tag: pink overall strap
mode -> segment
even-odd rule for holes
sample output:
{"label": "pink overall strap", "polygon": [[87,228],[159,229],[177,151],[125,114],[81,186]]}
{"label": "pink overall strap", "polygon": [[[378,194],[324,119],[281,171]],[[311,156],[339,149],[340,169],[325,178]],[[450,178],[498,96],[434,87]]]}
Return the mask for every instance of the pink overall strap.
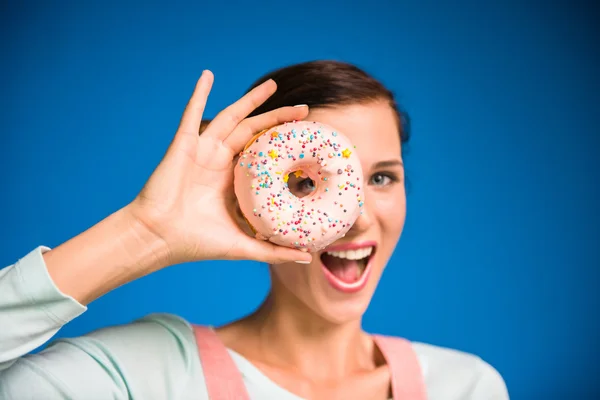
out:
{"label": "pink overall strap", "polygon": [[249,400],[249,396],[247,392],[241,375],[229,353],[214,331],[210,328],[202,326],[194,325],[194,331],[198,348],[199,355],[203,370],[209,398],[211,400]]}
{"label": "pink overall strap", "polygon": [[372,335],[375,343],[383,355],[387,363],[390,373],[392,389],[392,396],[394,400],[426,400],[427,398],[425,385],[418,359],[411,344],[408,340],[402,338],[377,335]]}

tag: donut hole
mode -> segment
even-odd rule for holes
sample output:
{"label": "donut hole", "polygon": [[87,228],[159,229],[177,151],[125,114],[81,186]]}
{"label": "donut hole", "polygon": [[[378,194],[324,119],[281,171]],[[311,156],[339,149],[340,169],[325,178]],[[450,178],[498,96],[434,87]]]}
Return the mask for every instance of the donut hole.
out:
{"label": "donut hole", "polygon": [[314,180],[301,170],[297,170],[289,173],[288,178],[287,184],[290,191],[295,197],[301,198],[309,195],[316,190],[316,184]]}

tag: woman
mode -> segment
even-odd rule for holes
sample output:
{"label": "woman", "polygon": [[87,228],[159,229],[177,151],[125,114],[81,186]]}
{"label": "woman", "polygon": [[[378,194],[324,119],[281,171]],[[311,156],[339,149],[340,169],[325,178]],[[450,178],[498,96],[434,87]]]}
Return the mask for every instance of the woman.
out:
{"label": "woman", "polygon": [[[361,331],[361,320],[402,231],[406,214],[402,146],[408,139],[404,119],[391,94],[382,84],[356,67],[340,62],[321,61],[301,64],[278,70],[260,79],[246,95],[217,115],[210,123],[201,118],[214,77],[206,70],[199,79],[168,152],[136,199],[95,226],[54,249],[40,247],[0,273],[0,392],[2,398],[85,399],[202,399],[231,393],[230,398],[273,399],[383,399],[404,397],[438,399],[508,399],[504,381],[492,367],[475,356],[429,345],[375,337]],[[364,211],[345,237],[320,253],[309,254],[259,241],[248,235],[232,190],[232,161],[250,138],[260,130],[289,120],[317,120],[344,132],[358,149],[367,184]],[[253,314],[215,330],[197,327],[174,315],[152,315],[124,326],[106,328],[75,339],[59,340],[37,355],[25,355],[51,338],[62,326],[85,311],[89,303],[123,284],[168,266],[188,261],[252,259],[269,263],[273,286],[266,300]],[[340,291],[326,279],[323,269],[335,266],[370,271],[365,286],[351,293]],[[313,190],[311,180],[293,182],[291,190],[301,193]]]}

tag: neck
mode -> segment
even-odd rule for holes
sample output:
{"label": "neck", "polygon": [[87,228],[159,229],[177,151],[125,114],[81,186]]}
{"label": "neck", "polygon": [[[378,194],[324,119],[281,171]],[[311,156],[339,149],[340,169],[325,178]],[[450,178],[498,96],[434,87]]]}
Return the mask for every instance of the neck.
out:
{"label": "neck", "polygon": [[361,319],[338,323],[325,320],[284,288],[278,288],[274,281],[273,289],[263,304],[247,320],[257,338],[257,350],[264,361],[272,365],[292,370],[316,381],[321,380],[338,379],[359,371],[372,370],[375,366],[373,359],[373,344],[369,337],[361,330]]}

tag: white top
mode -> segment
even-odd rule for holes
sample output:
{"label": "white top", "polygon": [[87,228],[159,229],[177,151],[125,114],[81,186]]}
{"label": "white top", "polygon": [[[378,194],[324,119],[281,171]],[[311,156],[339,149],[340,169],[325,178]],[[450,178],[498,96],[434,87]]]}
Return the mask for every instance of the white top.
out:
{"label": "white top", "polygon": [[[87,399],[167,399],[172,400],[195,399],[208,399],[202,367],[199,360],[194,334],[190,323],[179,317],[168,314],[154,314],[125,325],[104,328],[78,338],[56,340],[40,353],[27,355],[31,351],[49,340],[64,325],[86,311],[86,307],[60,292],[49,276],[42,254],[49,248],[38,247],[15,264],[0,270],[0,399]],[[441,399],[506,400],[508,395],[503,379],[495,369],[475,355],[426,344],[413,342],[425,379],[429,400]],[[242,376],[251,399],[302,400],[298,396],[289,392],[272,381],[249,361],[236,352],[229,350]]]}

